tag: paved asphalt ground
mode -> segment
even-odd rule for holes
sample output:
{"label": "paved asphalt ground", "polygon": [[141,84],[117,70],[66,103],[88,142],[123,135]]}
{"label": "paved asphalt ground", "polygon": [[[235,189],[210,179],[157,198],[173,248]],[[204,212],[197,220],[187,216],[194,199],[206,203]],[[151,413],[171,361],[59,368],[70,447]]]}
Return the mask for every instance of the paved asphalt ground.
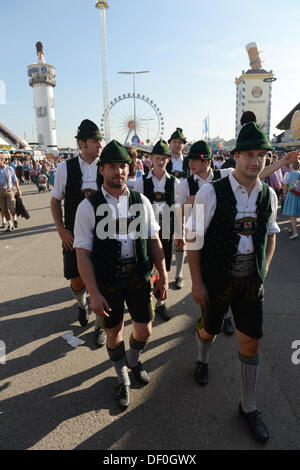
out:
{"label": "paved asphalt ground", "polygon": [[[105,348],[98,351],[93,342],[94,314],[86,328],[81,328],[77,320],[77,309],[62,271],[61,245],[49,211],[50,193],[37,193],[35,185],[23,186],[23,200],[32,217],[28,220],[19,219],[19,228],[10,234],[0,231],[0,300],[0,338],[6,345],[6,364],[0,364],[0,449],[65,450],[70,449],[125,450],[300,449],[300,364],[292,364],[292,353],[300,363],[300,355],[291,347],[296,340],[300,351],[300,238],[292,241],[288,239],[288,220],[279,215],[281,231],[278,237],[277,249],[266,284],[265,319],[265,334],[261,346],[261,364],[257,396],[257,402],[270,432],[270,441],[263,447],[253,439],[238,412],[239,386],[237,371],[237,338],[219,334],[211,353],[209,386],[201,389],[194,381],[193,372],[196,353],[194,327],[199,311],[190,294],[191,285],[187,263],[184,269],[184,289],[177,291],[170,289],[168,303],[173,318],[166,323],[157,318],[154,323],[152,338],[143,355],[143,361],[150,374],[151,383],[143,389],[132,379],[132,403],[125,413],[119,410],[115,400],[116,379]],[[74,349],[61,336],[69,330],[86,342]],[[127,347],[131,330],[129,313],[125,313],[125,339]],[[170,274],[170,285],[174,279],[174,265]]]}

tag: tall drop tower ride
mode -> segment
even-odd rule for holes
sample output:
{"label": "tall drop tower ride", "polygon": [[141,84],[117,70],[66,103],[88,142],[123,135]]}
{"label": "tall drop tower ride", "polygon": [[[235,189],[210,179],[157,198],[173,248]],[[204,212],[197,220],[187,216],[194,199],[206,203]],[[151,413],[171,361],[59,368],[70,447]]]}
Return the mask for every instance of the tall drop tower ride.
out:
{"label": "tall drop tower ride", "polygon": [[100,10],[100,23],[101,45],[102,71],[103,102],[105,119],[104,120],[104,139],[106,143],[110,142],[110,130],[109,107],[109,102],[108,79],[107,52],[106,31],[106,11],[109,7],[107,1],[99,0],[96,5],[96,8]]}
{"label": "tall drop tower ride", "polygon": [[36,50],[38,58],[38,62],[30,65],[27,67],[27,71],[29,78],[29,85],[33,88],[35,117],[36,123],[37,138],[36,140],[43,150],[50,153],[57,150],[56,123],[55,118],[54,95],[53,91],[56,84],[56,68],[52,65],[50,65],[45,62],[43,46],[42,42],[36,42]]}

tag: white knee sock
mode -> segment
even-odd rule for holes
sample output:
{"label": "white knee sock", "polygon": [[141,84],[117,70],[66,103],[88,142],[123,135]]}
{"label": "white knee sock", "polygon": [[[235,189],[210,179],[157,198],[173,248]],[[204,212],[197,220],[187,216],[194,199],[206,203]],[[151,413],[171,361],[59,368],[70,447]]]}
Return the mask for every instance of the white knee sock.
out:
{"label": "white knee sock", "polygon": [[86,294],[87,292],[85,287],[84,287],[79,291],[74,291],[71,286],[71,289],[74,297],[78,302],[80,306],[84,309],[87,307],[87,301]]}
{"label": "white knee sock", "polygon": [[184,262],[185,254],[186,253],[184,250],[180,251],[178,251],[175,249],[176,268],[176,273],[175,278],[182,277],[183,266]]}
{"label": "white knee sock", "polygon": [[206,364],[209,362],[209,352],[213,343],[215,339],[208,341],[203,340],[200,336],[198,330],[196,330],[196,336],[198,355],[198,361],[199,361]]}

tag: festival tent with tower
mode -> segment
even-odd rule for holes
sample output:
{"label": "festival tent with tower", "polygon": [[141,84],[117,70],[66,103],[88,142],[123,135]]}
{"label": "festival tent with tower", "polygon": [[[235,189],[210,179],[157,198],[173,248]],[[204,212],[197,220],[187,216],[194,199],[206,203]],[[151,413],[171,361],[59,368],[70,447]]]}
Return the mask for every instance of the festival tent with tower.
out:
{"label": "festival tent with tower", "polygon": [[0,123],[0,154],[7,154],[7,156],[14,155],[23,154],[21,155],[30,153],[30,148],[26,140],[23,140],[18,137],[2,123]]}
{"label": "festival tent with tower", "polygon": [[270,135],[271,109],[272,86],[272,82],[276,80],[273,72],[271,69],[269,72],[262,68],[262,61],[260,57],[261,51],[259,51],[257,43],[252,42],[246,45],[246,49],[250,60],[250,65],[251,67],[247,72],[243,71],[241,76],[235,79],[236,89],[236,114],[235,135],[237,137],[241,128],[241,116],[247,111],[251,111],[255,114],[257,122],[263,129],[269,137]]}

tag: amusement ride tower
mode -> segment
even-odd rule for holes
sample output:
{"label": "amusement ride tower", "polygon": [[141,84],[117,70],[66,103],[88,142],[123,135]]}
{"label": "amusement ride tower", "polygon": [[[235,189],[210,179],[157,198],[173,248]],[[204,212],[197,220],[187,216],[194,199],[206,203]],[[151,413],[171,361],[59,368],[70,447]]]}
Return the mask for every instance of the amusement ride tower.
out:
{"label": "amusement ride tower", "polygon": [[109,8],[107,1],[99,0],[96,5],[96,8],[100,10],[100,21],[101,47],[102,69],[102,75],[103,97],[103,101],[105,121],[104,135],[104,139],[107,144],[110,140],[110,130],[109,107],[109,101],[108,78],[107,53],[106,30],[106,12],[105,10]]}
{"label": "amusement ride tower", "polygon": [[36,47],[38,62],[30,65],[27,68],[28,77],[30,77],[29,84],[33,89],[34,97],[34,104],[37,135],[37,140],[40,146],[43,150],[48,152],[57,151],[57,146],[56,127],[54,101],[54,95],[53,91],[56,84],[56,70],[54,66],[50,65],[45,62],[43,46],[41,42],[37,42]]}

